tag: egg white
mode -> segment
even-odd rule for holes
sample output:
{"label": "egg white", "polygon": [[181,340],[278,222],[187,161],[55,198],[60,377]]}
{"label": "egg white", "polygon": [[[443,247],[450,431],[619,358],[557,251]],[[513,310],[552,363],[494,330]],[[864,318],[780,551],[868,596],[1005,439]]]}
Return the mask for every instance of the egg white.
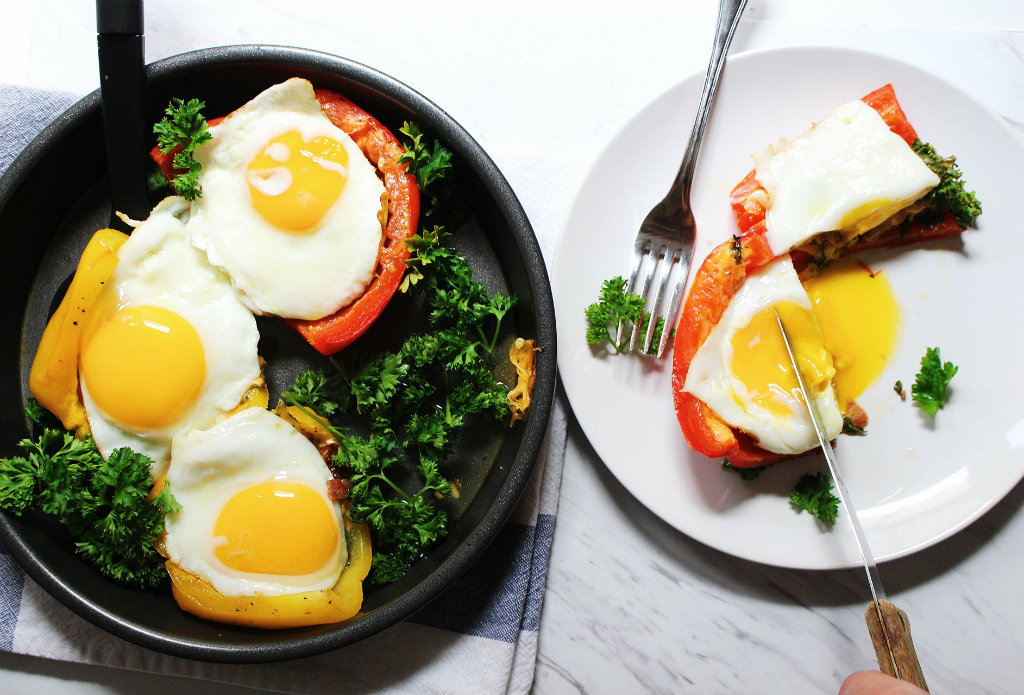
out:
{"label": "egg white", "polygon": [[[207,580],[223,595],[279,595],[326,589],[335,585],[347,559],[340,506],[326,497],[327,483],[332,477],[316,447],[289,424],[274,414],[261,408],[247,408],[207,430],[196,431],[174,438],[172,460],[167,479],[181,509],[165,518],[165,546],[169,560],[190,572]],[[339,539],[330,561],[318,571],[304,575],[284,575],[241,572],[222,563],[214,552],[219,542],[213,533],[218,515],[226,502],[245,488],[274,479],[285,479],[323,491],[324,499],[333,509]]]}
{"label": "egg white", "polygon": [[[293,78],[267,89],[211,129],[212,141],[197,151],[196,159],[203,165],[199,180],[204,195],[193,203],[189,229],[192,242],[207,253],[211,263],[224,269],[254,312],[289,318],[316,319],[333,313],[360,296],[373,278],[383,237],[379,215],[385,190],[373,167],[350,137],[324,115],[308,80]],[[312,232],[300,234],[284,232],[271,225],[253,207],[246,177],[247,164],[273,139],[290,130],[298,130],[306,140],[323,135],[342,143],[349,156],[347,178],[340,197]]]}
{"label": "egg white", "polygon": [[868,231],[917,200],[938,184],[939,179],[903,139],[891,131],[879,114],[864,102],[857,100],[845,104],[793,141],[784,140],[753,155],[757,179],[769,194],[765,236],[774,255],[781,255],[823,232],[841,231],[848,237]]}
{"label": "egg white", "polygon": [[[731,300],[720,320],[691,361],[683,388],[705,403],[728,424],[751,435],[762,449],[781,454],[798,454],[817,446],[817,437],[804,403],[791,394],[778,392],[774,395],[790,412],[784,417],[780,417],[753,401],[745,384],[733,374],[731,367],[734,352],[732,342],[733,336],[748,324],[756,314],[782,302],[791,302],[810,311],[811,304],[788,257],[783,257],[750,275]],[[837,436],[842,429],[842,418],[833,389],[829,387],[813,396],[829,438]]]}
{"label": "egg white", "polygon": [[196,400],[175,422],[163,427],[147,429],[122,424],[104,412],[93,400],[81,372],[79,382],[90,428],[98,449],[106,458],[115,448],[126,446],[151,458],[153,476],[162,475],[168,465],[171,441],[175,434],[210,425],[237,406],[248,388],[261,374],[256,348],[259,337],[254,316],[242,303],[225,275],[207,262],[205,256],[188,243],[184,225],[179,218],[185,213],[187,202],[173,196],[155,206],[147,220],[137,227],[118,252],[118,265],[104,287],[95,307],[146,305],[162,307],[178,314],[191,324],[202,342],[206,365],[205,381]]}

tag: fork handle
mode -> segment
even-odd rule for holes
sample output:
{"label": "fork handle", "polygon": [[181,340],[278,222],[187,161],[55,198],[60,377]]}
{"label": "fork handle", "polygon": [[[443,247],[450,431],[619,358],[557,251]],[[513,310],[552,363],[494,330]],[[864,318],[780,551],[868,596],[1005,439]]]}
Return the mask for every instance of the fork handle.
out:
{"label": "fork handle", "polygon": [[720,0],[717,26],[712,53],[695,120],[681,166],[669,194],[677,198],[688,195],[698,157],[699,149],[713,100],[732,40],[748,0]]}

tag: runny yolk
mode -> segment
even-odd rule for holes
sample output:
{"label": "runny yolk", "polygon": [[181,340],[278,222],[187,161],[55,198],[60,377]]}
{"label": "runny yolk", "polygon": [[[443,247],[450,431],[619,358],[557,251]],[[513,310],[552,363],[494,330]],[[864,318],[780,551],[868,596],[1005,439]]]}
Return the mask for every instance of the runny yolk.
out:
{"label": "runny yolk", "polygon": [[775,415],[786,416],[792,413],[791,408],[780,396],[785,393],[801,401],[798,384],[773,309],[778,310],[801,368],[801,373],[809,390],[816,394],[829,387],[835,372],[820,331],[811,312],[791,302],[782,302],[756,313],[749,323],[735,333],[731,341],[733,350],[731,365],[732,373],[747,387],[751,400]]}
{"label": "runny yolk", "polygon": [[314,137],[307,142],[298,131],[291,130],[271,140],[247,166],[246,177],[254,209],[267,221],[279,229],[295,233],[310,233],[339,198],[346,182],[349,160],[347,151],[340,142],[325,136]]}
{"label": "runny yolk", "polygon": [[215,523],[213,536],[225,539],[215,550],[216,557],[227,566],[241,572],[283,575],[307,575],[318,571],[328,564],[337,551],[340,537],[339,522],[325,498],[306,485],[282,480],[273,480],[249,487],[235,494],[223,507]]}
{"label": "runny yolk", "polygon": [[160,427],[174,422],[196,399],[205,381],[206,367],[203,345],[194,327],[177,313],[157,306],[142,305],[128,307],[112,313],[84,334],[80,366],[85,384],[95,403],[112,419],[128,427],[147,428]]}
{"label": "runny yolk", "polygon": [[894,351],[899,333],[900,312],[889,283],[883,272],[872,272],[855,259],[844,259],[828,267],[825,271],[806,280],[804,284],[824,336],[826,347],[832,354],[837,372],[835,380],[838,402],[843,410],[850,399],[856,399],[878,378]]}

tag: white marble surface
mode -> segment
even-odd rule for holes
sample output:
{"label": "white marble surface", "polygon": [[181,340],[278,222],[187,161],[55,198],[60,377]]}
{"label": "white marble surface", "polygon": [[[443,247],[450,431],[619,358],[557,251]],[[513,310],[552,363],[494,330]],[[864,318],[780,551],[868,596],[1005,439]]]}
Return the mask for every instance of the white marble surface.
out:
{"label": "white marble surface", "polygon": [[[493,8],[484,3],[392,1],[385,10],[320,0],[151,3],[147,8],[147,59],[152,60],[195,48],[237,43],[276,43],[319,49],[364,62],[402,80],[444,107],[477,138],[506,174],[532,220],[549,261],[583,175],[606,143],[638,109],[677,81],[704,68],[717,4],[712,0],[637,0],[608,8],[592,2],[516,2]],[[654,517],[624,490],[599,460],[576,425],[571,426],[540,636],[540,652],[534,688],[535,693],[835,692],[845,675],[875,662],[861,613],[868,597],[862,571],[809,572],[778,569],[735,559],[689,539]],[[1024,485],[1018,485],[995,509],[965,531],[932,548],[881,567],[888,592],[911,617],[917,649],[934,692],[1019,693],[1024,682],[1024,604],[1017,579],[1024,573]],[[856,47],[905,60],[945,78],[1003,117],[1024,136],[1024,4],[1011,0],[824,3],[813,0],[751,0],[732,51],[781,46],[816,45]],[[97,87],[93,3],[67,0],[34,0],[6,8],[0,52],[0,81],[85,93]],[[217,684],[0,654],[0,688],[12,692],[213,692]]]}

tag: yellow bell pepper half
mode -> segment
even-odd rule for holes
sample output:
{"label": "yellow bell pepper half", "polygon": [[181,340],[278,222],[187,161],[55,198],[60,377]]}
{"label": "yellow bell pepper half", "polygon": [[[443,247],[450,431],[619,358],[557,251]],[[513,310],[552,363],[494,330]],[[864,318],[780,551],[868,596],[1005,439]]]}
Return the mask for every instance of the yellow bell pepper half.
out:
{"label": "yellow bell pepper half", "polygon": [[71,283],[59,306],[45,328],[30,371],[29,386],[34,397],[48,410],[58,417],[66,428],[82,435],[89,431],[84,409],[78,394],[78,366],[80,343],[84,315],[92,307],[104,284],[116,268],[118,250],[128,237],[115,229],[101,229],[93,235],[83,252]]}
{"label": "yellow bell pepper half", "polygon": [[334,587],[330,589],[275,596],[226,596],[221,594],[207,581],[168,561],[166,565],[172,581],[173,596],[183,610],[206,620],[269,629],[307,626],[340,622],[350,619],[360,611],[363,596],[362,583],[369,571],[372,557],[369,532],[365,523],[349,524],[346,517],[349,560]]}

